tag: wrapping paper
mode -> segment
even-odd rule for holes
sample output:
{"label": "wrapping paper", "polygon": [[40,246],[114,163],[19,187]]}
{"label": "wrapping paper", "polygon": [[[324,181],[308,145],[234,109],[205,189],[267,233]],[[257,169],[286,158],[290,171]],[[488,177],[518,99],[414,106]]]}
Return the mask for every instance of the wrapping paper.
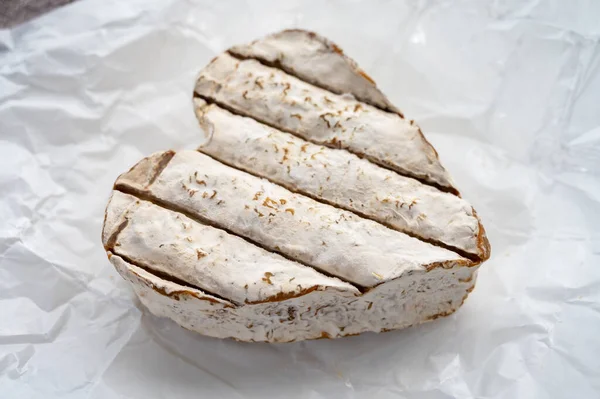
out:
{"label": "wrapping paper", "polygon": [[[600,3],[589,1],[404,1],[234,1],[84,0],[0,34],[0,398],[367,398],[600,398],[600,23]],[[230,46],[291,26],[314,30],[335,41],[368,72],[408,117],[418,121],[467,199],[471,201],[484,221],[492,246],[493,258],[481,268],[476,288],[461,310],[450,317],[402,331],[290,344],[248,344],[202,337],[146,312],[108,262],[99,240],[104,209],[114,178],[148,153],[169,148],[193,148],[202,136],[192,111],[191,98],[196,73],[214,56]]]}

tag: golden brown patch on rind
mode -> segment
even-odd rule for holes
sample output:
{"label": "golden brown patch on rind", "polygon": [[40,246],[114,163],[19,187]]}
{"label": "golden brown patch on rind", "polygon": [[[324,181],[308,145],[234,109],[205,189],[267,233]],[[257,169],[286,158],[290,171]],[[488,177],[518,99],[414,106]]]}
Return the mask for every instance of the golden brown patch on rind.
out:
{"label": "golden brown patch on rind", "polygon": [[316,290],[324,290],[325,287],[319,286],[317,285],[297,291],[291,292],[280,292],[275,295],[259,301],[245,301],[245,303],[250,305],[253,304],[259,304],[273,302],[279,302],[300,297],[308,294]]}
{"label": "golden brown patch on rind", "polygon": [[340,47],[333,43],[331,43],[331,49],[336,53],[340,55],[344,55],[344,53],[342,49]]}
{"label": "golden brown patch on rind", "polygon": [[[358,69],[357,72],[364,78],[372,84],[375,85],[375,81],[367,74],[362,69]],[[399,116],[403,117],[402,115]]]}
{"label": "golden brown patch on rind", "polygon": [[489,259],[491,255],[491,246],[487,237],[485,229],[479,218],[475,209],[472,209],[473,214],[478,220],[478,225],[479,229],[477,237],[477,242],[478,254],[480,259],[480,263],[481,263]]}
{"label": "golden brown patch on rind", "polygon": [[435,320],[441,317],[446,317],[453,314],[454,313],[459,309],[457,308],[455,308],[450,310],[442,312],[439,313],[431,316],[429,316],[424,320],[430,321]]}
{"label": "golden brown patch on rind", "polygon": [[457,267],[474,267],[480,264],[480,262],[475,262],[465,258],[466,259],[459,259],[440,262],[435,262],[424,266],[426,271],[429,272],[437,268],[450,269]]}

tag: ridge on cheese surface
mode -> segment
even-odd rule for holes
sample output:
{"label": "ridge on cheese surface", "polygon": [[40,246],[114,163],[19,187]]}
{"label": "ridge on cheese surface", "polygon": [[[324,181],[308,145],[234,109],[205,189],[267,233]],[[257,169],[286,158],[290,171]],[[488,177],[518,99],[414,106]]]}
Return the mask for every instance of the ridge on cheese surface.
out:
{"label": "ridge on cheese surface", "polygon": [[119,229],[113,229],[114,236],[109,249],[113,253],[157,272],[164,273],[238,304],[259,302],[296,296],[310,290],[335,289],[353,294],[359,293],[355,287],[339,280],[322,275],[313,269],[281,257],[216,228],[198,223],[184,215],[115,190],[111,201],[127,204],[125,208],[108,208],[121,213],[110,217],[119,218]]}
{"label": "ridge on cheese surface", "polygon": [[404,118],[372,81],[338,46],[317,34],[296,29],[280,32],[244,45],[234,46],[203,69],[195,85],[194,110],[205,136],[204,142],[199,138],[195,151],[163,151],[144,158],[117,179],[106,210],[101,239],[111,263],[131,285],[141,301],[154,315],[168,317],[184,327],[209,336],[247,341],[286,342],[308,339],[329,338],[404,328],[454,313],[473,289],[479,265],[490,257],[490,246],[479,217],[469,203],[461,198],[434,150],[415,123]]}
{"label": "ridge on cheese surface", "polygon": [[201,73],[195,89],[198,95],[279,129],[290,132],[315,143],[342,148],[402,174],[422,180],[445,190],[457,193],[447,172],[441,165],[434,149],[423,136],[418,126],[395,113],[387,112],[356,100],[351,96],[339,95],[304,82],[277,69],[265,66],[254,60],[239,60],[226,53],[214,59]]}

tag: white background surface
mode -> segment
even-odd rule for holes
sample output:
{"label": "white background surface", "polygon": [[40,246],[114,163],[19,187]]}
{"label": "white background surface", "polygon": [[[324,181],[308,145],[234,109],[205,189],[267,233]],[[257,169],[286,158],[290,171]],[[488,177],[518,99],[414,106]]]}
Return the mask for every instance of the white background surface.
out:
{"label": "white background surface", "polygon": [[[395,398],[600,398],[600,2],[590,1],[346,1],[149,1],[85,0],[66,7],[11,31],[0,32],[0,398]],[[201,136],[190,105],[195,74],[214,56],[227,47],[289,26],[312,29],[332,39],[357,60],[407,116],[418,121],[462,191],[480,213],[492,244],[493,258],[482,267],[476,289],[461,310],[451,317],[404,331],[292,344],[245,344],[202,337],[144,312],[107,260],[99,241],[103,212],[114,178],[146,154],[169,148],[193,147]]]}

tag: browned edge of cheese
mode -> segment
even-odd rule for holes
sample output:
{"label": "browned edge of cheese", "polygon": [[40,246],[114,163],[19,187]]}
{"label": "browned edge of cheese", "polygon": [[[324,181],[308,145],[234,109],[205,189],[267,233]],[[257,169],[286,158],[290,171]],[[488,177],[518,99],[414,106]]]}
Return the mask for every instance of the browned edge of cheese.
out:
{"label": "browned edge of cheese", "polygon": [[482,263],[489,259],[491,255],[491,246],[489,241],[487,237],[486,231],[477,213],[473,207],[473,215],[477,218],[478,222],[479,229],[477,239],[477,246],[481,255],[479,257],[479,262]]}

